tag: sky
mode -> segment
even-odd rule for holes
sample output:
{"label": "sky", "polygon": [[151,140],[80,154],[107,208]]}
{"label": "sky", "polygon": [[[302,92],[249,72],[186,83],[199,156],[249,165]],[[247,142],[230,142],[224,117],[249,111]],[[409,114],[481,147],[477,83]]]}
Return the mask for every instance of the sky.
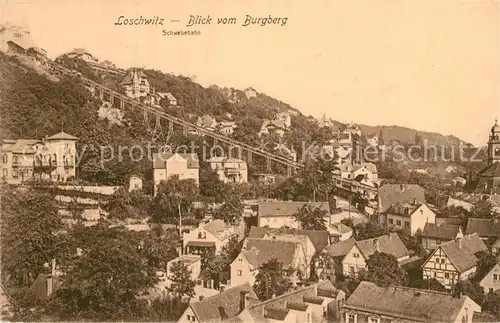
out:
{"label": "sky", "polygon": [[[28,26],[37,45],[46,49],[53,58],[76,47],[83,47],[101,60],[110,60],[120,67],[134,66],[158,69],[170,73],[196,77],[196,81],[205,86],[216,84],[223,87],[245,88],[250,87],[286,102],[308,115],[320,117],[324,114],[338,121],[374,125],[396,125],[453,135],[476,145],[484,145],[496,117],[500,115],[500,1],[405,1],[333,1],[205,1],[201,2],[171,1],[23,1],[1,0],[0,5],[0,23],[6,21]],[[142,16],[146,18],[158,17],[164,20],[164,25],[148,26],[115,25],[119,17],[136,18]],[[243,26],[247,14],[254,17],[288,18],[285,25]],[[191,15],[212,16],[211,24],[186,27]],[[198,30],[201,35],[163,36],[163,31]],[[233,25],[218,25],[216,18],[233,17],[238,21]]]}

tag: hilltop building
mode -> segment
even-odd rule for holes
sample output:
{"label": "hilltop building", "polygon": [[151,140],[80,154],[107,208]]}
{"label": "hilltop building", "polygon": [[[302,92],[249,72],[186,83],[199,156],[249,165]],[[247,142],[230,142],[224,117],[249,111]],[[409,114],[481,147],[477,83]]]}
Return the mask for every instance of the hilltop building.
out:
{"label": "hilltop building", "polygon": [[18,184],[28,179],[37,178],[64,181],[76,176],[76,144],[77,138],[62,131],[52,136],[47,136],[41,139],[3,139],[0,151],[1,159],[2,177],[7,183]]}

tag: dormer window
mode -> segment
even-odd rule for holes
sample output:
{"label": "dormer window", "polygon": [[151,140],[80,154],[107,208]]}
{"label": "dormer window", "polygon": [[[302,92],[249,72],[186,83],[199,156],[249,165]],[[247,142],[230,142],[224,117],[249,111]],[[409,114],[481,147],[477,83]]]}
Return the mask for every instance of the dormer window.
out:
{"label": "dormer window", "polygon": [[368,317],[368,323],[380,323],[380,318],[376,317],[371,316],[373,317]]}

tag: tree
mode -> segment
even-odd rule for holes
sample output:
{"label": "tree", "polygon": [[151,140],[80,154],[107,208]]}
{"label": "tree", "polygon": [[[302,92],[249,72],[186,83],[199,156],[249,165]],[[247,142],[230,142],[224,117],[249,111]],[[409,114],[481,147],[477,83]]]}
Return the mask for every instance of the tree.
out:
{"label": "tree", "polygon": [[275,259],[271,259],[271,260],[263,264],[259,267],[259,271],[256,277],[255,283],[253,288],[259,299],[263,300],[267,300],[273,297],[281,295],[285,293],[290,289],[291,285],[290,279],[286,276],[285,271],[283,264]]}
{"label": "tree", "polygon": [[168,290],[181,299],[184,295],[185,296],[193,297],[195,295],[194,290],[196,283],[192,280],[191,276],[192,272],[187,266],[180,261],[178,261],[171,265],[169,279],[171,284]]}
{"label": "tree", "polygon": [[122,187],[113,194],[105,207],[108,212],[108,218],[113,219],[125,220],[126,218],[139,219],[144,218],[148,216],[147,210],[151,207],[151,197],[142,193],[141,191],[136,190],[129,192]]}
{"label": "tree", "polygon": [[18,284],[31,284],[37,276],[45,271],[44,264],[49,263],[60,256],[60,241],[63,235],[60,231],[63,227],[56,202],[53,195],[47,191],[43,192],[32,189],[24,189],[20,188],[8,190],[2,198],[2,216],[3,224],[2,231],[9,234],[2,234],[2,246],[3,270]]}
{"label": "tree", "polygon": [[163,181],[159,184],[157,194],[153,201],[151,212],[152,218],[155,222],[168,223],[178,223],[179,214],[178,209],[180,206],[181,211],[189,213],[193,202],[196,201],[199,191],[194,180],[190,179],[180,180],[178,176],[176,175],[170,178],[166,181]]}
{"label": "tree", "polygon": [[221,253],[221,255],[223,258],[227,268],[229,268],[230,264],[235,260],[240,253],[243,245],[243,240],[239,241],[237,236],[234,236],[229,239],[228,243],[223,246]]}
{"label": "tree", "polygon": [[395,285],[406,285],[407,281],[407,276],[405,271],[400,267],[396,257],[385,253],[376,252],[369,257],[369,258],[366,262],[367,270],[363,274],[361,280],[365,280],[373,282],[379,286],[384,287]]}
{"label": "tree", "polygon": [[495,210],[492,205],[490,201],[485,200],[478,203],[473,206],[470,212],[470,216],[475,218],[479,218],[490,219],[498,217],[499,215]]}
{"label": "tree", "polygon": [[239,192],[233,187],[227,189],[225,193],[222,197],[223,203],[221,207],[215,212],[214,218],[221,219],[225,222],[230,223],[235,223],[240,220],[243,212],[244,208]]}
{"label": "tree", "polygon": [[498,293],[492,292],[494,293],[490,292],[485,296],[484,301],[484,303],[482,307],[482,309],[487,311],[493,314],[498,319],[500,319],[500,296]]}
{"label": "tree", "polygon": [[467,280],[460,280],[452,289],[452,294],[455,296],[459,296],[463,294],[467,295],[468,296],[478,304],[483,304],[484,296],[483,288],[478,285],[478,283]]}
{"label": "tree", "polygon": [[493,267],[497,264],[498,260],[497,256],[492,253],[488,251],[482,251],[477,253],[478,260],[477,261],[477,269],[475,275],[476,280],[478,281],[484,277]]}
{"label": "tree", "polygon": [[327,230],[326,223],[326,212],[319,207],[313,208],[310,204],[306,204],[300,208],[297,213],[294,213],[295,221],[299,223],[302,229],[307,230]]}
{"label": "tree", "polygon": [[148,233],[142,240],[143,244],[140,253],[146,263],[147,268],[150,268],[155,271],[160,270],[166,270],[167,263],[178,256],[179,236],[177,231],[171,230],[164,232],[162,230],[159,234]]}
{"label": "tree", "polygon": [[200,171],[200,177],[199,175],[200,182],[199,184],[200,194],[211,202],[222,203],[224,195],[227,189],[226,184],[220,180],[219,175],[215,171],[208,167],[203,167]]}
{"label": "tree", "polygon": [[377,222],[371,221],[366,223],[361,223],[355,226],[354,235],[355,239],[359,241],[360,240],[364,240],[378,237],[389,233],[389,230],[380,226]]}
{"label": "tree", "polygon": [[82,245],[83,253],[63,277],[62,285],[56,292],[50,305],[51,311],[60,319],[111,321],[112,320],[135,320],[137,313],[143,313],[143,304],[137,297],[146,292],[158,282],[156,275],[148,275],[149,270],[144,268],[144,262],[139,253],[140,245],[135,237],[123,228],[109,228],[102,226],[95,226],[87,231],[89,241]]}

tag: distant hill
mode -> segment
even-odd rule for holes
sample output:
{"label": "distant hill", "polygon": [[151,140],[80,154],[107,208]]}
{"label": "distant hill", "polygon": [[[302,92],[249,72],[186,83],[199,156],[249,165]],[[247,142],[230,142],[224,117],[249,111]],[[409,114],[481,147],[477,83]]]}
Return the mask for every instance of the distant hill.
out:
{"label": "distant hill", "polygon": [[427,140],[429,144],[441,146],[459,146],[461,142],[467,145],[467,143],[455,136],[451,135],[443,135],[439,133],[420,131],[413,129],[396,125],[384,126],[379,126],[359,125],[362,132],[367,135],[374,134],[380,135],[382,130],[383,139],[387,141],[395,140],[403,144],[414,144],[416,134],[418,133],[422,140]]}

